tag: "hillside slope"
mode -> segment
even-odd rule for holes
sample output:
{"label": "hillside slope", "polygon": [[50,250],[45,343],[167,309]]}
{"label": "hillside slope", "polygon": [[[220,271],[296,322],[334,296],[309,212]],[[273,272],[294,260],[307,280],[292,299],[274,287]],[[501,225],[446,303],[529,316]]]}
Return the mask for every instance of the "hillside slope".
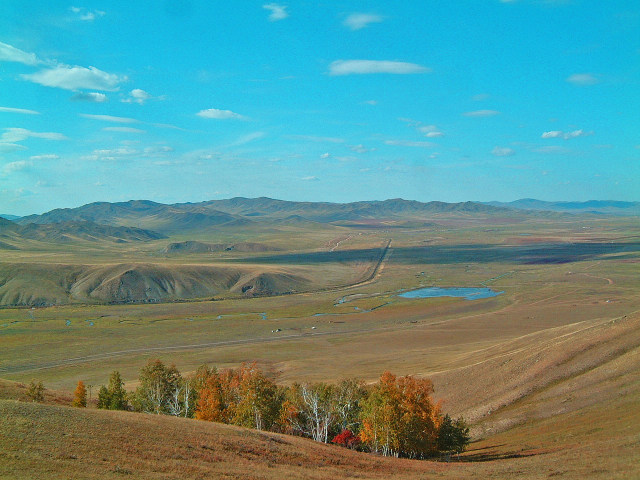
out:
{"label": "hillside slope", "polygon": [[212,297],[221,294],[236,293],[252,296],[278,294],[304,290],[311,282],[305,277],[276,269],[265,269],[192,265],[125,264],[105,265],[54,265],[30,263],[0,263],[0,306],[32,306],[59,305],[71,303],[137,303],[158,302]]}

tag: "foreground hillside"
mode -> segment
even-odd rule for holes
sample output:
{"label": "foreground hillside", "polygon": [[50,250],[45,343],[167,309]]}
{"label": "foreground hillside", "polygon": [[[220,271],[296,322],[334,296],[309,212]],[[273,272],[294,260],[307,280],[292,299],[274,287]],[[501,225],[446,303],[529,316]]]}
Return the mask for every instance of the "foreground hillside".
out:
{"label": "foreground hillside", "polygon": [[438,373],[434,378],[445,396],[445,409],[461,409],[474,422],[477,439],[457,462],[414,461],[374,456],[300,438],[262,432],[213,423],[171,417],[59,406],[70,402],[68,394],[50,391],[46,398],[47,405],[19,402],[9,398],[24,398],[24,385],[0,381],[0,470],[0,478],[70,478],[82,471],[82,478],[195,479],[199,478],[310,479],[343,478],[397,479],[430,478],[628,479],[640,476],[640,344],[640,315],[635,314],[612,320],[583,322],[510,341],[481,361],[469,358],[469,367]]}

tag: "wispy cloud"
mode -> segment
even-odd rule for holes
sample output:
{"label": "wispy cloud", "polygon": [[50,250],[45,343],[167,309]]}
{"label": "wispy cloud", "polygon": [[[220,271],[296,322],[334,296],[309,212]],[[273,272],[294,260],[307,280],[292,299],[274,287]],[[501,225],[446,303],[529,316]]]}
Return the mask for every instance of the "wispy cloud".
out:
{"label": "wispy cloud", "polygon": [[431,71],[429,68],[413,63],[395,61],[379,60],[336,60],[329,65],[329,74],[333,76],[338,76],[356,74],[414,74],[427,73]]}
{"label": "wispy cloud", "polygon": [[440,131],[436,125],[428,125],[424,126],[418,126],[417,129],[420,133],[424,134],[425,137],[430,138],[438,138],[444,136],[444,133]]}
{"label": "wispy cloud", "polygon": [[0,112],[11,113],[25,114],[32,115],[38,115],[41,113],[40,112],[32,110],[26,109],[7,107],[0,107]]}
{"label": "wispy cloud", "polygon": [[478,111],[474,111],[466,112],[462,114],[463,116],[472,117],[487,117],[494,116],[500,114],[500,112],[495,110],[476,110]]}
{"label": "wispy cloud", "polygon": [[17,48],[5,43],[0,42],[0,61],[5,61],[21,63],[27,65],[34,66],[43,63],[43,62],[39,60],[35,54],[31,53],[25,52]]}
{"label": "wispy cloud", "polygon": [[492,149],[491,153],[496,156],[501,157],[511,156],[515,155],[516,151],[512,149],[507,147],[501,147],[497,146]]}
{"label": "wispy cloud", "polygon": [[353,13],[346,18],[343,23],[344,25],[352,30],[359,30],[364,28],[373,23],[380,23],[385,19],[381,15],[366,13]]}
{"label": "wispy cloud", "polygon": [[262,138],[266,136],[266,133],[261,131],[255,131],[257,132],[252,132],[241,136],[229,146],[240,146],[254,141]]}
{"label": "wispy cloud", "polygon": [[202,110],[195,115],[209,119],[244,119],[245,117],[237,113],[233,112],[229,110],[225,110],[210,108],[211,109]]}
{"label": "wispy cloud", "polygon": [[153,99],[162,100],[166,97],[154,97],[147,92],[141,89],[134,89],[130,91],[129,95],[121,100],[124,103],[137,103],[141,105],[147,101]]}
{"label": "wispy cloud", "polygon": [[363,144],[359,144],[357,145],[350,145],[349,148],[350,150],[355,152],[358,153],[367,153],[371,151],[376,150],[364,146]]}
{"label": "wispy cloud", "polygon": [[562,138],[568,140],[574,138],[581,137],[590,136],[595,133],[591,131],[587,132],[582,129],[578,129],[580,130],[576,130],[568,132],[559,131],[559,130],[543,132],[541,138],[545,139],[554,138]]}
{"label": "wispy cloud", "polygon": [[431,148],[435,146],[435,144],[429,142],[421,141],[416,141],[394,140],[385,140],[385,144],[393,146],[413,147],[422,148]]}
{"label": "wispy cloud", "polygon": [[327,137],[308,135],[289,135],[288,138],[308,141],[320,143],[334,143],[338,144],[341,143],[345,143],[344,139],[336,137]]}
{"label": "wispy cloud", "polygon": [[101,130],[111,132],[132,133],[146,133],[146,131],[145,130],[129,127],[106,127]]}
{"label": "wispy cloud", "polygon": [[30,160],[36,161],[49,160],[55,160],[61,158],[56,154],[44,154],[42,155],[35,155],[30,157]]}
{"label": "wispy cloud", "polygon": [[97,10],[89,10],[85,8],[81,7],[71,6],[70,11],[74,14],[76,19],[83,21],[92,21],[96,19],[105,15],[106,13],[105,11]]}
{"label": "wispy cloud", "polygon": [[272,3],[270,4],[266,4],[262,6],[265,9],[270,11],[269,20],[273,22],[285,19],[290,16],[286,10],[288,6]]}
{"label": "wispy cloud", "polygon": [[22,141],[32,137],[35,138],[39,138],[49,140],[64,140],[68,138],[61,133],[51,132],[36,132],[21,128],[6,128],[5,131],[0,138],[0,141],[8,143],[13,143]]}
{"label": "wispy cloud", "polygon": [[139,121],[133,118],[121,117],[107,115],[89,114],[85,114],[81,113],[80,116],[86,118],[95,120],[104,121],[115,123],[139,123]]}
{"label": "wispy cloud", "polygon": [[21,77],[26,80],[45,86],[70,90],[89,89],[95,90],[112,91],[118,90],[118,85],[127,78],[108,73],[91,66],[87,68],[79,66],[57,65],[56,66],[31,74],[22,74]]}
{"label": "wispy cloud", "polygon": [[73,101],[81,101],[99,103],[103,103],[108,101],[108,97],[105,94],[96,92],[90,92],[86,93],[78,93],[72,96],[71,99]]}
{"label": "wispy cloud", "polygon": [[306,176],[301,178],[302,181],[317,181],[320,179],[316,176]]}
{"label": "wispy cloud", "polygon": [[5,165],[2,170],[3,174],[9,174],[18,171],[26,169],[32,166],[33,162],[25,160],[18,161],[12,162]]}
{"label": "wispy cloud", "polygon": [[5,143],[0,141],[0,153],[7,153],[20,150],[25,150],[28,148],[24,146],[19,144],[13,143]]}
{"label": "wispy cloud", "polygon": [[597,77],[590,73],[577,73],[579,74],[574,74],[568,77],[566,81],[572,84],[580,86],[586,86],[598,84],[600,80]]}

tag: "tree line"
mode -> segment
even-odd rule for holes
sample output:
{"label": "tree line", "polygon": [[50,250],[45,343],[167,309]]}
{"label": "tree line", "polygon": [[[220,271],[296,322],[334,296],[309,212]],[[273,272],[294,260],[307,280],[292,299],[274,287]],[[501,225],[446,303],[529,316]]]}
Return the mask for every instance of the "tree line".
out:
{"label": "tree line", "polygon": [[[462,452],[470,441],[469,429],[462,418],[453,419],[448,415],[443,415],[439,404],[432,400],[433,386],[431,381],[410,376],[398,377],[385,371],[374,385],[367,385],[360,379],[345,379],[336,384],[323,383],[295,383],[289,386],[278,385],[253,363],[219,371],[204,364],[193,375],[183,376],[174,365],[168,366],[158,359],[149,361],[140,371],[138,388],[132,392],[126,392],[120,373],[115,371],[111,374],[108,385],[103,385],[98,392],[98,408],[170,415],[224,423],[263,430],[302,436],[326,443],[331,442],[349,448],[377,453],[381,455],[422,459],[438,455]],[[79,381],[74,400],[74,406],[86,406],[86,388]]]}

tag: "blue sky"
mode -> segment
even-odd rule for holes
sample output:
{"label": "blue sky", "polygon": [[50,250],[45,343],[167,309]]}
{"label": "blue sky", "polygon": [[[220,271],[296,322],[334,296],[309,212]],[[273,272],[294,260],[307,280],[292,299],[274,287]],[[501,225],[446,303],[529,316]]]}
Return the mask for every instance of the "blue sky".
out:
{"label": "blue sky", "polygon": [[614,199],[640,201],[640,4],[636,1],[539,0],[363,1],[214,2],[210,0],[112,1],[2,0],[0,20],[0,213],[23,215],[93,202],[147,199],[168,203],[246,196],[264,196],[292,200],[350,201],[401,197],[423,201],[510,200],[527,197],[549,200]]}

